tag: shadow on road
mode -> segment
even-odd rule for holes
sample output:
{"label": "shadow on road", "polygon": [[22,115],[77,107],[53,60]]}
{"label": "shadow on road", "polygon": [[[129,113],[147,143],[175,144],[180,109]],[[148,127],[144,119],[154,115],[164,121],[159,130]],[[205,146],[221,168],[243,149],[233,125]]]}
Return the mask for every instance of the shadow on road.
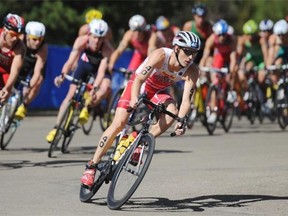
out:
{"label": "shadow on road", "polygon": [[17,169],[31,167],[39,167],[54,168],[58,168],[72,166],[76,166],[83,165],[83,168],[87,161],[81,160],[56,160],[50,161],[36,162],[32,162],[28,160],[12,160],[14,161],[10,161],[0,162],[0,170]]}
{"label": "shadow on road", "polygon": [[[191,209],[192,211],[201,212],[208,208],[223,207],[243,207],[248,206],[252,203],[264,201],[279,200],[288,200],[287,196],[283,197],[266,195],[235,195],[210,195],[184,199],[180,200],[170,200],[166,198],[147,197],[143,198],[132,198],[125,204],[127,205],[122,206],[122,210],[128,211],[138,209],[143,209],[143,208],[152,210],[157,211],[172,211],[187,210]],[[103,202],[100,203],[103,205]]]}

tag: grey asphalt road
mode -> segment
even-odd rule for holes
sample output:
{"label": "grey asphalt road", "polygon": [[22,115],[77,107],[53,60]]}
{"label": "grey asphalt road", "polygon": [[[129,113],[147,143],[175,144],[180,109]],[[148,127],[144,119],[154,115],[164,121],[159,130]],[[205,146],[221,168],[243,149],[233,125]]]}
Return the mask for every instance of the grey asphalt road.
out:
{"label": "grey asphalt road", "polygon": [[271,123],[267,118],[261,126],[258,122],[251,126],[244,117],[240,122],[236,118],[229,134],[225,133],[222,128],[217,128],[213,136],[209,136],[201,124],[197,122],[192,130],[188,130],[184,136],[173,138],[169,137],[170,130],[157,139],[154,157],[145,178],[135,193],[128,202],[120,211],[110,211],[106,204],[108,185],[104,185],[90,203],[80,203],[79,197],[80,178],[83,172],[85,163],[93,154],[97,140],[101,131],[96,121],[91,135],[87,136],[80,130],[76,133],[70,147],[70,154],[57,153],[55,158],[47,158],[48,145],[45,141],[45,136],[54,124],[55,116],[30,116],[23,121],[6,151],[0,151],[0,215],[11,216],[57,215],[62,216],[115,215],[119,216],[128,215],[146,216],[153,215],[171,215],[232,216],[253,215],[281,216],[288,215],[288,130],[282,131],[276,123]]}

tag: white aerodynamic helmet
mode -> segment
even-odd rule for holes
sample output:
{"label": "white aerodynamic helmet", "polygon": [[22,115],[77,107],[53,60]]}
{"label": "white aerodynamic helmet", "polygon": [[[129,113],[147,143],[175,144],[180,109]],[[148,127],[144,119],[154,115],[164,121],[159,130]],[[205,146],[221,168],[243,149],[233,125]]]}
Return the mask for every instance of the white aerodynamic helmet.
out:
{"label": "white aerodynamic helmet", "polygon": [[273,25],[274,25],[273,21],[269,19],[265,19],[263,20],[259,23],[259,27],[260,31],[271,31],[273,29]]}
{"label": "white aerodynamic helmet", "polygon": [[38,37],[44,37],[46,32],[45,25],[43,23],[36,21],[31,21],[26,24],[25,31],[27,35],[30,35]]}
{"label": "white aerodynamic helmet", "polygon": [[129,26],[130,30],[135,31],[139,30],[141,31],[145,30],[146,26],[146,22],[145,18],[141,15],[137,14],[137,15],[132,16],[129,21]]}
{"label": "white aerodynamic helmet", "polygon": [[193,49],[198,51],[199,50],[201,46],[201,42],[199,37],[195,34],[193,32],[185,31],[179,31],[174,38],[172,43],[173,47],[175,45],[179,45],[177,46]]}
{"label": "white aerodynamic helmet", "polygon": [[277,21],[274,26],[273,31],[274,34],[281,35],[286,34],[288,31],[288,24],[286,20],[282,19],[278,21]]}
{"label": "white aerodynamic helmet", "polygon": [[99,37],[105,37],[108,31],[108,25],[104,20],[100,19],[93,19],[89,24],[89,30],[92,35]]}

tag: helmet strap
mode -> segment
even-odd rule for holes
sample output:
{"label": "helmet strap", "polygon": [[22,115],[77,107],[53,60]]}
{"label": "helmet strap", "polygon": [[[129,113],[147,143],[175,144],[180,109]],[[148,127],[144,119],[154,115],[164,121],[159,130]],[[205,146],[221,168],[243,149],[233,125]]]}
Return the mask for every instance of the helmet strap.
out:
{"label": "helmet strap", "polygon": [[176,58],[181,68],[185,68],[184,67],[180,62],[178,57],[178,53],[174,50]]}

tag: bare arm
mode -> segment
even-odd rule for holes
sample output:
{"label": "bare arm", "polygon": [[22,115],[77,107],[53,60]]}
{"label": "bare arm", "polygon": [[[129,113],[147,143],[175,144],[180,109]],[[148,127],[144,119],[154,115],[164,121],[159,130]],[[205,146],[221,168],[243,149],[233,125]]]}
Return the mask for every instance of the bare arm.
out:
{"label": "bare arm", "polygon": [[26,49],[24,43],[20,42],[17,46],[15,50],[15,57],[14,55],[13,61],[11,67],[10,74],[6,84],[4,88],[10,93],[14,84],[16,81],[18,77],[20,71],[23,65],[24,59],[24,57],[26,53]]}
{"label": "bare arm", "polygon": [[179,111],[178,116],[182,118],[186,116],[190,110],[190,108],[192,101],[193,96],[195,92],[196,87],[196,83],[199,77],[200,72],[198,67],[194,64],[192,64],[188,69],[184,77],[183,77],[185,81],[184,86],[183,92],[181,105]]}
{"label": "bare arm", "polygon": [[93,85],[95,86],[93,87],[99,87],[103,79],[108,68],[108,61],[110,57],[114,50],[113,46],[111,44],[108,40],[106,40],[102,50],[103,50],[103,56],[104,58],[102,59],[98,69],[97,77],[96,78]]}
{"label": "bare arm", "polygon": [[37,53],[36,56],[37,59],[36,62],[34,69],[34,72],[30,82],[30,87],[33,87],[37,82],[41,76],[42,72],[44,69],[47,58],[48,52],[48,45],[46,44],[44,45],[43,45]]}
{"label": "bare arm", "polygon": [[157,49],[157,38],[158,40],[156,32],[153,32],[150,37],[148,43],[148,55],[153,51]]}
{"label": "bare arm", "polygon": [[211,35],[206,41],[203,53],[203,55],[200,61],[199,65],[200,67],[204,67],[206,64],[206,62],[210,55],[212,48],[213,50],[214,40],[214,35]]}
{"label": "bare arm", "polygon": [[191,31],[192,25],[192,21],[188,21],[184,23],[183,27],[183,31]]}
{"label": "bare arm", "polygon": [[72,49],[69,56],[67,61],[65,63],[62,68],[62,72],[63,74],[67,74],[70,73],[71,70],[76,60],[77,62],[80,56],[80,55],[85,48],[85,45],[88,39],[88,36],[86,35],[82,35],[84,36],[79,36],[75,41]]}
{"label": "bare arm", "polygon": [[124,35],[119,45],[115,51],[112,54],[110,58],[109,65],[109,71],[112,71],[114,66],[116,62],[120,56],[129,45],[132,38],[132,33],[134,33],[130,30],[128,30]]}
{"label": "bare arm", "polygon": [[137,102],[140,91],[141,86],[149,76],[153,70],[154,68],[158,68],[163,64],[165,57],[165,53],[163,49],[161,48],[159,48],[152,52],[150,56],[146,59],[144,64],[140,73],[135,79],[132,86],[131,98],[131,102],[130,103],[131,107],[134,107]]}

